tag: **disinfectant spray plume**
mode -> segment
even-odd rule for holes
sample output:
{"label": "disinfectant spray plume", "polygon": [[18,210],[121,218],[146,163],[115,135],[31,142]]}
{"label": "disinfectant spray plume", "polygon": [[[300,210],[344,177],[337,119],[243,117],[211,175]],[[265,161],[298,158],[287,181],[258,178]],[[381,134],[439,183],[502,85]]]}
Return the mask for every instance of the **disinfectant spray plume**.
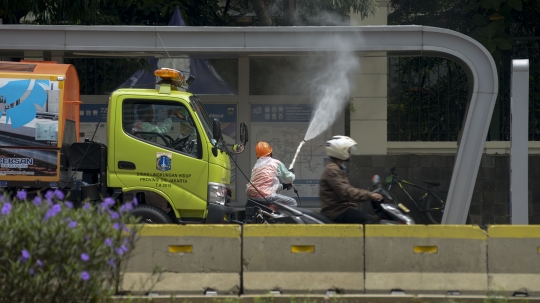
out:
{"label": "disinfectant spray plume", "polygon": [[289,167],[289,170],[293,168],[294,164],[299,153],[302,147],[306,142],[304,139],[303,141],[301,141],[299,145],[292,161]]}

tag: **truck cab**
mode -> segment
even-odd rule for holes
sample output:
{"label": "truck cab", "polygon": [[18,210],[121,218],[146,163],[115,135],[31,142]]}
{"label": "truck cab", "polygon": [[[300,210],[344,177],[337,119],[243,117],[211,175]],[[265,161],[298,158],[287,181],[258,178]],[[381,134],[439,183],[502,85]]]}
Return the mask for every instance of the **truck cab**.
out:
{"label": "truck cab", "polygon": [[[184,78],[178,71],[163,69],[155,72],[162,79],[158,89],[137,89],[129,88],[116,90],[109,98],[107,128],[108,138],[106,147],[93,148],[101,158],[106,158],[106,169],[101,168],[101,173],[97,174],[87,171],[88,183],[100,186],[95,188],[102,196],[108,195],[126,202],[137,199],[138,206],[132,211],[147,223],[227,223],[234,219],[235,210],[228,206],[231,194],[230,184],[231,168],[229,153],[232,152],[223,141],[219,120],[210,119],[199,99],[193,94],[183,89]],[[81,152],[88,148],[84,144],[93,145],[99,144],[93,142],[77,143],[76,150]],[[245,123],[240,126],[245,133]],[[92,162],[102,162],[96,159]],[[241,149],[233,148],[237,152]]]}

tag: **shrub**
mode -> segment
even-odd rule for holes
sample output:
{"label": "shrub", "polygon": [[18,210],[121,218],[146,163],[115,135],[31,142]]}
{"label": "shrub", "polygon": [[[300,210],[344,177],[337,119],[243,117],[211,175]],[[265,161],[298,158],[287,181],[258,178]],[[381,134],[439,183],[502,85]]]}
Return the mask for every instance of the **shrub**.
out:
{"label": "shrub", "polygon": [[136,230],[136,219],[128,213],[135,201],[126,203],[117,209],[114,201],[110,197],[99,203],[86,203],[80,208],[75,209],[72,203],[64,200],[64,195],[60,190],[48,191],[44,197],[38,195],[32,199],[27,199],[26,192],[20,191],[11,199],[6,195],[0,194],[0,300],[6,302],[98,302],[117,292],[121,276],[121,269],[134,245]]}

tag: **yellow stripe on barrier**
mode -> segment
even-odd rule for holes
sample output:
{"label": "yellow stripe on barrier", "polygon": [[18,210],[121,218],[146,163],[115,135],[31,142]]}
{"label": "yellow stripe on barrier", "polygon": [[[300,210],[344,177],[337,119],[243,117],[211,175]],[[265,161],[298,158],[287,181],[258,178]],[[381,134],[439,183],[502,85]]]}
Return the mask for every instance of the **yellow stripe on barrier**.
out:
{"label": "yellow stripe on barrier", "polygon": [[399,225],[366,225],[365,232],[366,237],[385,237],[408,238],[434,238],[467,239],[477,239],[482,240],[487,239],[487,233],[477,226],[463,225],[413,225],[409,226]]}
{"label": "yellow stripe on barrier", "polygon": [[169,252],[172,253],[192,253],[193,251],[193,246],[191,245],[169,245]]}
{"label": "yellow stripe on barrier", "polygon": [[240,226],[236,225],[207,225],[195,224],[193,225],[143,225],[138,234],[138,236],[175,237],[186,237],[188,236],[199,237],[234,238],[240,238]]}
{"label": "yellow stripe on barrier", "polygon": [[520,226],[518,225],[508,226],[504,226],[492,225],[488,227],[488,237],[493,238],[540,238],[540,227],[536,226],[524,225]]}
{"label": "yellow stripe on barrier", "polygon": [[363,237],[363,225],[334,224],[316,225],[300,225],[290,224],[268,225],[252,224],[254,225],[244,225],[243,237],[322,237],[320,238],[329,237],[339,237],[343,238],[354,237]]}
{"label": "yellow stripe on barrier", "polygon": [[313,245],[292,245],[291,248],[291,252],[294,253],[314,253],[315,251],[315,246]]}
{"label": "yellow stripe on barrier", "polygon": [[434,254],[438,253],[438,247],[436,246],[414,246],[414,250],[413,250],[415,254]]}

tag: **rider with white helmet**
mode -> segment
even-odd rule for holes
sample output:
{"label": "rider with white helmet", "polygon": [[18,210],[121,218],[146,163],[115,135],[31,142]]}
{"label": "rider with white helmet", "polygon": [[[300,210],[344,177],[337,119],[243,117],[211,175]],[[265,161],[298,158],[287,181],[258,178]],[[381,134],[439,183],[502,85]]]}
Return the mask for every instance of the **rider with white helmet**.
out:
{"label": "rider with white helmet", "polygon": [[346,136],[335,136],[326,142],[326,153],[330,158],[322,174],[319,184],[319,198],[321,202],[321,213],[337,223],[360,223],[364,224],[373,223],[378,223],[378,218],[374,215],[369,214],[358,209],[356,202],[376,200],[377,201],[383,200],[380,194],[357,188],[351,185],[346,175],[346,169],[344,162],[350,158],[351,152],[355,150],[356,142],[352,139]]}

